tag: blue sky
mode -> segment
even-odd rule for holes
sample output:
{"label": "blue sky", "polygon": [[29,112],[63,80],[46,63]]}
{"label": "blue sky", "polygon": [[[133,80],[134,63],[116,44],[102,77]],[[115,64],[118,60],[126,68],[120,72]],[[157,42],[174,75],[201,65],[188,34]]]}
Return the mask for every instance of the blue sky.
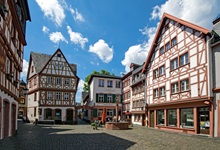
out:
{"label": "blue sky", "polygon": [[24,52],[24,58],[23,71],[21,75],[21,79],[26,79],[26,75],[30,53],[31,51],[49,54],[52,54],[60,47],[69,63],[73,63],[77,64],[77,74],[80,79],[76,101],[79,102],[81,97],[81,93],[85,77],[95,70],[99,71],[102,69],[106,70],[119,76],[124,73],[128,72],[130,63],[142,64],[145,60],[162,14],[165,12],[180,18],[196,24],[211,30],[212,28],[212,22],[219,13],[218,6],[220,6],[220,0],[167,0],[169,1],[161,0],[154,1],[144,0],[29,0],[29,7],[32,21],[27,23],[26,37],[27,45]]}

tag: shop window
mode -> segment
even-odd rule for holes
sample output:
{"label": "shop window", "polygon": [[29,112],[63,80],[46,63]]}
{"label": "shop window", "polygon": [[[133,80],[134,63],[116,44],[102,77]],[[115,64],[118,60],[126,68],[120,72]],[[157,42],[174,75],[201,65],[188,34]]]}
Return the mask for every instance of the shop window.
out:
{"label": "shop window", "polygon": [[177,110],[175,109],[171,109],[167,110],[167,116],[168,122],[168,126],[177,126]]}
{"label": "shop window", "polygon": [[179,127],[186,128],[194,128],[194,119],[193,112],[193,108],[183,108],[185,109],[180,109],[181,113],[181,126]]}
{"label": "shop window", "polygon": [[51,120],[52,118],[52,109],[45,109],[45,120]]}
{"label": "shop window", "polygon": [[155,111],[157,112],[157,125],[161,125],[164,126],[164,110],[159,110]]}

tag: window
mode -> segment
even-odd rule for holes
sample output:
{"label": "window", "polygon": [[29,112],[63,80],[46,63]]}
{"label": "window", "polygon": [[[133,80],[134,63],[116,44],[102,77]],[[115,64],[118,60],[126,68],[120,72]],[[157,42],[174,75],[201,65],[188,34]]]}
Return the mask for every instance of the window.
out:
{"label": "window", "polygon": [[167,110],[167,116],[168,122],[168,126],[177,126],[177,110],[175,109],[171,109]]}
{"label": "window", "polygon": [[160,54],[163,54],[165,52],[164,47],[164,46],[160,48]]}
{"label": "window", "polygon": [[6,73],[9,74],[10,74],[10,61],[7,57],[6,62]]}
{"label": "window", "polygon": [[155,98],[159,96],[158,93],[158,89],[154,89],[153,92],[153,94],[154,98]]}
{"label": "window", "polygon": [[66,92],[64,94],[64,100],[69,100],[69,94],[70,93]]}
{"label": "window", "polygon": [[116,81],[116,88],[120,88],[120,81]]}
{"label": "window", "polygon": [[48,84],[52,84],[53,80],[53,78],[51,77],[47,77],[47,82]]}
{"label": "window", "polygon": [[171,70],[177,69],[178,67],[178,58],[177,58],[171,61]]}
{"label": "window", "polygon": [[158,69],[155,69],[153,72],[153,78],[157,78],[159,74],[158,73]]}
{"label": "window", "polygon": [[34,84],[35,86],[37,81],[36,80],[36,76],[34,79]]}
{"label": "window", "polygon": [[167,52],[170,48],[170,42],[169,42],[165,45],[166,50]]}
{"label": "window", "polygon": [[185,91],[189,90],[189,83],[188,79],[187,79],[180,81],[181,89],[181,91]]}
{"label": "window", "polygon": [[57,77],[59,78],[56,78],[56,84],[61,84],[61,78]]}
{"label": "window", "polygon": [[64,83],[65,85],[69,85],[69,79],[67,78],[68,79],[64,79]]}
{"label": "window", "polygon": [[113,110],[111,109],[107,109],[106,111],[106,115],[109,116],[113,116]]}
{"label": "window", "polygon": [[21,98],[23,99],[20,99],[20,104],[25,104],[25,99]]}
{"label": "window", "polygon": [[61,57],[61,54],[57,54],[57,57]]}
{"label": "window", "polygon": [[176,37],[171,40],[171,45],[172,47],[176,45],[177,43]]}
{"label": "window", "polygon": [[31,67],[31,71],[33,74],[34,70],[34,66]]}
{"label": "window", "polygon": [[158,92],[160,92],[160,96],[165,96],[165,87],[160,87],[160,91]]}
{"label": "window", "polygon": [[180,56],[180,66],[182,66],[188,63],[188,53],[183,54],[185,55]]}
{"label": "window", "polygon": [[185,109],[180,109],[181,115],[181,126],[179,127],[186,128],[194,128],[194,121],[193,112],[193,108],[183,108]]}
{"label": "window", "polygon": [[176,93],[179,92],[178,86],[178,82],[171,84],[172,92],[172,93]]}
{"label": "window", "polygon": [[55,69],[58,70],[59,68],[59,63],[57,62],[55,62]]}
{"label": "window", "polygon": [[45,109],[45,120],[51,120],[52,118],[52,109]]}
{"label": "window", "polygon": [[101,118],[102,114],[103,109],[98,109],[97,112],[99,118],[100,116]]}
{"label": "window", "polygon": [[34,93],[34,101],[37,101],[37,93]]}
{"label": "window", "polygon": [[56,100],[60,100],[61,98],[61,93],[60,92],[56,92]]}
{"label": "window", "polygon": [[52,100],[52,95],[53,97],[52,92],[47,92],[47,98],[48,100]]}
{"label": "window", "polygon": [[164,110],[158,110],[156,111],[157,113],[157,125],[164,125]]}
{"label": "window", "polygon": [[161,76],[165,74],[165,66],[164,65],[160,67],[159,68],[159,75]]}
{"label": "window", "polygon": [[112,103],[112,95],[110,93],[107,97],[107,101],[108,103]]}
{"label": "window", "polygon": [[107,83],[107,87],[112,87],[112,80],[108,80]]}
{"label": "window", "polygon": [[104,87],[104,80],[103,79],[99,79],[99,87]]}
{"label": "window", "polygon": [[98,102],[104,102],[104,94],[99,94],[98,97]]}

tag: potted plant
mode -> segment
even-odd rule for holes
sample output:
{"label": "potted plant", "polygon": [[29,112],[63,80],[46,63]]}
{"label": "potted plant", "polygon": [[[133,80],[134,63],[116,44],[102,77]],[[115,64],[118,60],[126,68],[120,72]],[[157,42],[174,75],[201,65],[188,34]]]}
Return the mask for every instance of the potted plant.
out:
{"label": "potted plant", "polygon": [[91,122],[91,128],[92,126],[93,130],[97,129],[97,125],[94,121],[92,124]]}

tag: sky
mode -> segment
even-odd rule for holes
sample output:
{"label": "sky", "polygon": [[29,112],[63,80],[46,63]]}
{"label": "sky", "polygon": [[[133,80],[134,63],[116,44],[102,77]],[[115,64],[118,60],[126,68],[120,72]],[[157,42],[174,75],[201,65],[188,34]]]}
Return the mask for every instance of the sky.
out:
{"label": "sky", "polygon": [[60,48],[70,64],[77,64],[77,75],[80,79],[76,99],[77,103],[81,101],[81,93],[83,88],[85,77],[94,71],[106,70],[115,75],[120,76],[125,73],[129,72],[129,67],[131,63],[141,64],[145,62],[149,50],[161,18],[164,12],[211,30],[212,28],[212,22],[220,13],[219,9],[220,4],[220,0],[158,0],[154,1],[144,0],[28,0],[31,18],[31,22],[27,22],[26,33],[26,37],[27,45],[24,49],[23,71],[21,74],[21,79],[26,80],[29,59],[31,51],[53,55],[56,50]]}

